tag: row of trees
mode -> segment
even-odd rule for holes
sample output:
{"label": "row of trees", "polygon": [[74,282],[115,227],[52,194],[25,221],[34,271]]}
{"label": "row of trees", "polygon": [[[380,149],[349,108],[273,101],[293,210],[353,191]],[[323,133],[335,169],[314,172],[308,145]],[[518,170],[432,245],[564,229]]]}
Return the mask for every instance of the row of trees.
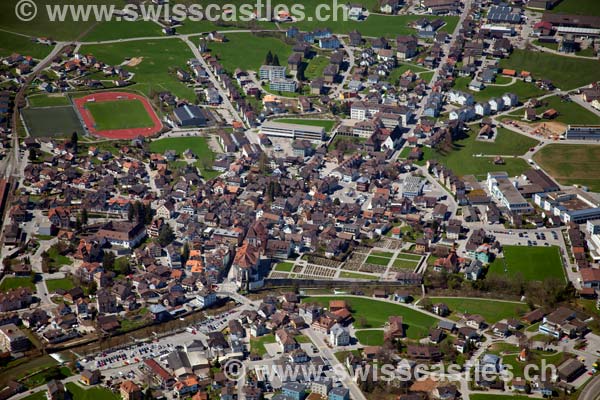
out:
{"label": "row of trees", "polygon": [[265,58],[265,65],[278,66],[280,66],[280,63],[279,58],[277,54],[274,54],[269,50]]}

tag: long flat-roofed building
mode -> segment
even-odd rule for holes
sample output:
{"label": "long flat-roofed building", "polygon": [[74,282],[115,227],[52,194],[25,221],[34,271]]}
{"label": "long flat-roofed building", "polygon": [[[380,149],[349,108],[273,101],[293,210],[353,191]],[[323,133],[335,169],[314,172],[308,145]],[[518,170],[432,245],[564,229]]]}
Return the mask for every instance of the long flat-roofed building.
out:
{"label": "long flat-roofed building", "polygon": [[532,206],[528,203],[512,182],[510,181],[506,172],[489,172],[487,176],[487,183],[490,193],[503,205],[512,212],[521,213],[531,212]]}
{"label": "long flat-roofed building", "polygon": [[600,218],[600,202],[588,193],[578,189],[560,191],[545,193],[539,193],[534,195],[534,202],[551,215],[557,216],[565,223],[575,222],[579,224],[591,220]]}
{"label": "long flat-roofed building", "polygon": [[568,125],[565,135],[566,139],[571,140],[595,140],[600,141],[600,125]]}
{"label": "long flat-roofed building", "polygon": [[322,141],[325,135],[325,129],[322,127],[288,123],[284,123],[272,121],[268,121],[263,124],[261,128],[261,133],[270,136],[280,137],[292,139],[303,139],[313,141]]}

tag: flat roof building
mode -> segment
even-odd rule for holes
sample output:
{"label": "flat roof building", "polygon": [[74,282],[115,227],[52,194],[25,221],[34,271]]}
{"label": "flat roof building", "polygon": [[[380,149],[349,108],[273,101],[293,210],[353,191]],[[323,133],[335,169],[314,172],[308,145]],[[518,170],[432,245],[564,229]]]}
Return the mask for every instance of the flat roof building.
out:
{"label": "flat roof building", "polygon": [[524,213],[531,211],[532,207],[525,199],[514,184],[510,181],[506,172],[489,172],[487,176],[487,185],[490,192],[494,198],[495,198],[511,212]]}
{"label": "flat roof building", "polygon": [[175,108],[173,114],[174,114],[175,122],[180,126],[201,126],[206,125],[207,118],[203,110],[199,107],[195,105],[191,105],[185,104],[185,105]]}
{"label": "flat roof building", "polygon": [[303,139],[313,141],[322,141],[325,135],[325,129],[322,127],[305,125],[268,121],[263,124],[261,128],[261,133],[270,136],[280,137],[292,139]]}
{"label": "flat roof building", "polygon": [[588,193],[578,189],[534,194],[534,203],[539,206],[550,215],[557,216],[566,224],[573,222],[579,224],[600,218],[600,203]]}

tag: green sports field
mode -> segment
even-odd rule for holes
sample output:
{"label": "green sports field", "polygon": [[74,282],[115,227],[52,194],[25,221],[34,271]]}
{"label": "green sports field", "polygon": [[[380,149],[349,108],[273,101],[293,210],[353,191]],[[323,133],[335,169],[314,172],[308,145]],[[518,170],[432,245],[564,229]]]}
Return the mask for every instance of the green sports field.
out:
{"label": "green sports field", "polygon": [[330,132],[334,125],[335,125],[336,121],[332,120],[328,120],[322,119],[324,120],[314,119],[301,119],[285,118],[283,119],[275,119],[276,122],[296,124],[312,126],[323,127],[326,132]]}
{"label": "green sports field", "polygon": [[138,100],[119,100],[115,101],[90,102],[85,105],[94,119],[95,127],[98,131],[121,129],[139,128],[152,127],[154,124],[152,119],[146,110],[142,102]]}
{"label": "green sports field", "polygon": [[22,113],[24,121],[31,136],[36,137],[46,137],[69,136],[75,131],[81,136],[84,132],[83,128],[72,106],[64,106],[37,108],[24,109]]}
{"label": "green sports field", "polygon": [[495,259],[490,268],[489,273],[502,276],[514,277],[517,274],[521,274],[526,281],[542,281],[548,278],[554,278],[564,280],[565,278],[562,262],[558,247],[553,246],[547,247],[511,246],[504,246],[503,250],[504,254],[504,259],[500,258]]}

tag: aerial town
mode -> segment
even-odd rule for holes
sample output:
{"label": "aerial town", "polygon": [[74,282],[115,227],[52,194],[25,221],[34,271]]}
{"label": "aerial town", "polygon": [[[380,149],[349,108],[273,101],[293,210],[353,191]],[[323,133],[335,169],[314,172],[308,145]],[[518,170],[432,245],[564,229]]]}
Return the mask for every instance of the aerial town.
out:
{"label": "aerial town", "polygon": [[[52,21],[49,4],[86,7],[87,1],[4,0],[0,11],[0,400],[118,400],[179,399],[208,400],[411,400],[600,399],[600,0],[361,0],[353,2],[306,0],[304,19],[271,4],[262,13],[252,1],[238,0],[223,6],[218,20],[173,17],[123,19],[130,7],[190,7],[189,0],[108,0],[117,19]],[[323,5],[344,13],[345,19],[317,20]],[[249,22],[232,18],[237,7],[253,10]]]}

